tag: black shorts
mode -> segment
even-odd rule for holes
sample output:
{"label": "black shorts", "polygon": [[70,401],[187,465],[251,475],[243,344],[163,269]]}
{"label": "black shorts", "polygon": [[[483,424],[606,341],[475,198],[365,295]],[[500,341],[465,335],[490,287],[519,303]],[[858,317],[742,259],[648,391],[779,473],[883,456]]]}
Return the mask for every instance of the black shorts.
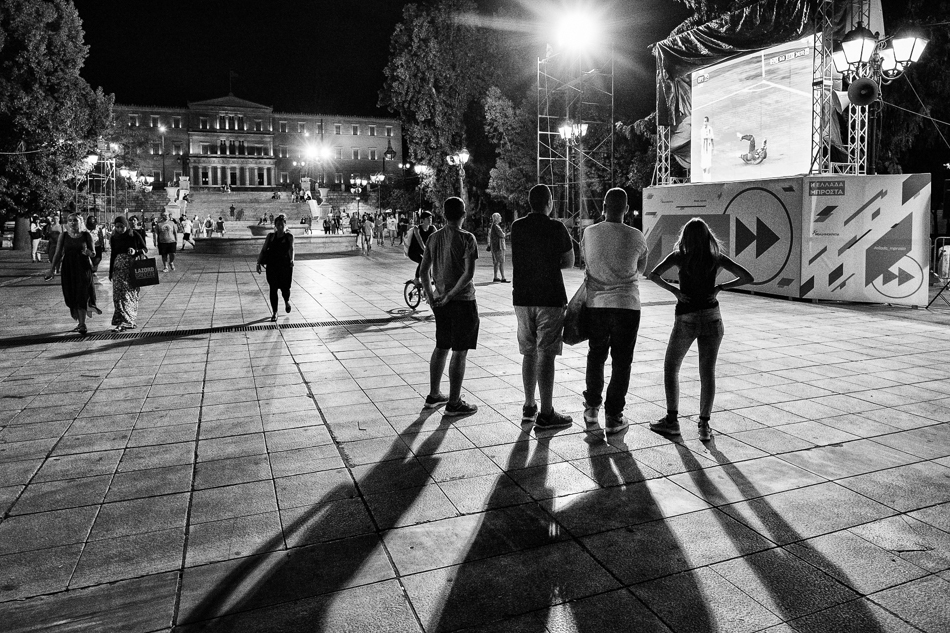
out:
{"label": "black shorts", "polygon": [[442,307],[432,307],[436,322],[436,348],[441,349],[450,349],[454,351],[476,349],[480,322],[478,314],[476,300],[469,301],[452,301]]}
{"label": "black shorts", "polygon": [[158,242],[158,251],[160,255],[165,255],[175,253],[177,249],[177,243],[166,243]]}

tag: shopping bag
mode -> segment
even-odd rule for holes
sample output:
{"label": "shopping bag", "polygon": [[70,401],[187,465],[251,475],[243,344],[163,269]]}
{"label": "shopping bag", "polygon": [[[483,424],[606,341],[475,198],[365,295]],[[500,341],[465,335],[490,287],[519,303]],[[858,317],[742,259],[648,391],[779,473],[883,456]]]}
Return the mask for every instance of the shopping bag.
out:
{"label": "shopping bag", "polygon": [[587,320],[587,310],[586,303],[587,299],[586,282],[581,284],[568,304],[564,320],[563,342],[568,345],[575,345],[589,339],[589,334]]}
{"label": "shopping bag", "polygon": [[37,246],[37,253],[42,254],[48,254],[49,248],[49,240],[43,239],[39,239]]}
{"label": "shopping bag", "polygon": [[131,263],[130,276],[130,284],[134,287],[141,287],[155,285],[159,284],[159,276],[155,258],[136,259]]}

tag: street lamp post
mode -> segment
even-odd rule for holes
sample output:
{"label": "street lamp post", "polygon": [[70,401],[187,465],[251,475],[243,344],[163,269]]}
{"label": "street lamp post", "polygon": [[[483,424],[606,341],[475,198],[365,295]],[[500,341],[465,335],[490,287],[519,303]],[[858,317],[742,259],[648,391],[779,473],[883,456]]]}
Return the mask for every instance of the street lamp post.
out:
{"label": "street lamp post", "polygon": [[[413,170],[419,179],[418,189],[419,187],[419,205],[418,209],[420,213],[422,210],[423,184],[423,176],[429,173],[429,169],[426,165],[420,164],[413,165]],[[409,164],[405,164],[405,168],[408,168]]]}
{"label": "street lamp post", "polygon": [[565,156],[565,218],[571,214],[570,179],[571,170],[570,151],[571,147],[575,147],[578,158],[578,200],[581,201],[582,191],[583,169],[581,163],[583,155],[582,142],[588,131],[588,123],[577,123],[567,120],[558,129],[559,135],[566,143]]}
{"label": "street lamp post", "polygon": [[459,167],[459,195],[467,207],[467,194],[465,188],[465,165],[468,161],[470,157],[470,153],[464,148],[459,151],[446,157],[446,159],[449,165],[455,165]]}
{"label": "street lamp post", "polygon": [[167,183],[165,168],[165,133],[166,129],[164,125],[159,125],[159,130],[161,134],[161,144],[162,166],[162,178],[163,186],[168,184]]}
{"label": "street lamp post", "polygon": [[356,195],[357,205],[357,216],[360,216],[360,206],[361,196],[364,187],[368,184],[368,180],[364,178],[356,177],[350,179],[351,188],[351,192]]}

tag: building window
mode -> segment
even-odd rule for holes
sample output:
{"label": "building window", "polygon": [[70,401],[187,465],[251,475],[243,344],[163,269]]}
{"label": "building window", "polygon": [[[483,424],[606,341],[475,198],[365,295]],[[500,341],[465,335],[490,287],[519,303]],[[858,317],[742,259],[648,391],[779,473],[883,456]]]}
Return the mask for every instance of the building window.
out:
{"label": "building window", "polygon": [[129,123],[129,127],[139,127],[139,114],[128,114]]}
{"label": "building window", "polygon": [[177,129],[181,129],[181,117],[179,116],[173,116],[172,119],[172,128]]}
{"label": "building window", "polygon": [[152,175],[155,182],[161,182],[162,175],[160,170],[153,170]]}
{"label": "building window", "polygon": [[209,183],[209,172],[205,169],[201,171],[201,181],[202,185],[208,185]]}
{"label": "building window", "polygon": [[280,121],[279,124],[279,132],[284,133],[288,132],[287,131],[287,122],[285,121]]}
{"label": "building window", "polygon": [[262,120],[255,120],[254,132],[255,131],[259,132],[263,131],[263,127]]}
{"label": "building window", "polygon": [[386,136],[388,137],[392,137],[393,135],[393,127],[391,126],[386,126]]}
{"label": "building window", "polygon": [[243,131],[246,131],[245,121],[243,116],[239,116],[237,120],[238,122],[238,126],[236,129]]}
{"label": "building window", "polygon": [[283,158],[288,158],[289,156],[289,151],[287,147],[285,146],[279,146],[278,149],[278,157]]}
{"label": "building window", "polygon": [[377,148],[371,148],[367,151],[369,151],[369,159],[373,161],[379,160],[378,159],[377,152]]}
{"label": "building window", "polygon": [[210,129],[209,128],[209,119],[206,117],[200,117],[199,122],[199,129],[204,130]]}
{"label": "building window", "polygon": [[304,122],[298,122],[297,125],[297,132],[300,133],[306,133],[306,123]]}
{"label": "building window", "polygon": [[352,159],[355,160],[359,160],[360,158],[360,152],[359,148],[354,147],[353,149],[352,147]]}
{"label": "building window", "polygon": [[343,174],[341,173],[335,173],[334,178],[335,185],[336,184],[342,184],[343,182]]}
{"label": "building window", "polygon": [[369,125],[368,128],[368,135],[371,136],[376,136],[376,125]]}
{"label": "building window", "polygon": [[359,135],[360,133],[360,128],[358,124],[355,124],[351,125],[351,134],[355,136]]}
{"label": "building window", "polygon": [[229,116],[228,119],[228,129],[232,129],[236,130],[237,129],[236,125],[235,118],[234,116]]}
{"label": "building window", "polygon": [[173,146],[173,154],[176,155],[182,155],[182,144],[180,143],[174,143]]}
{"label": "building window", "polygon": [[161,144],[159,143],[152,143],[151,146],[151,154],[154,155],[160,155],[161,153]]}
{"label": "building window", "polygon": [[323,135],[323,122],[319,122],[315,124],[316,128],[316,133],[320,135]]}
{"label": "building window", "polygon": [[341,147],[337,147],[336,150],[336,159],[341,160],[343,159],[343,148]]}
{"label": "building window", "polygon": [[210,154],[210,144],[208,143],[200,143],[200,153],[205,155]]}
{"label": "building window", "polygon": [[280,172],[280,182],[283,184],[288,184],[289,182],[289,177],[288,172]]}
{"label": "building window", "polygon": [[334,124],[334,131],[335,135],[341,135],[342,133],[342,124],[336,123],[338,124]]}
{"label": "building window", "polygon": [[158,127],[160,124],[159,116],[155,115],[151,115],[150,118],[150,127]]}

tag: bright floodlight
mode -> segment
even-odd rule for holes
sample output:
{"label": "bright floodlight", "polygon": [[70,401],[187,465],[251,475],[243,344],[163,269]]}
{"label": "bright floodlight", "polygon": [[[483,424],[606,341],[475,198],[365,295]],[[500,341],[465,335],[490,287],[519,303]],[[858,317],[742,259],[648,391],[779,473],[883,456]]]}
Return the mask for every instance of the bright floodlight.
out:
{"label": "bright floodlight", "polygon": [[597,31],[594,22],[590,15],[579,12],[572,12],[564,16],[557,27],[557,41],[560,48],[577,51],[588,50],[596,43]]}
{"label": "bright floodlight", "polygon": [[318,155],[317,148],[311,145],[306,145],[304,153],[306,158],[311,160],[316,159]]}
{"label": "bright floodlight", "polygon": [[332,150],[328,147],[324,146],[319,149],[319,158],[323,160],[329,160],[332,156]]}

